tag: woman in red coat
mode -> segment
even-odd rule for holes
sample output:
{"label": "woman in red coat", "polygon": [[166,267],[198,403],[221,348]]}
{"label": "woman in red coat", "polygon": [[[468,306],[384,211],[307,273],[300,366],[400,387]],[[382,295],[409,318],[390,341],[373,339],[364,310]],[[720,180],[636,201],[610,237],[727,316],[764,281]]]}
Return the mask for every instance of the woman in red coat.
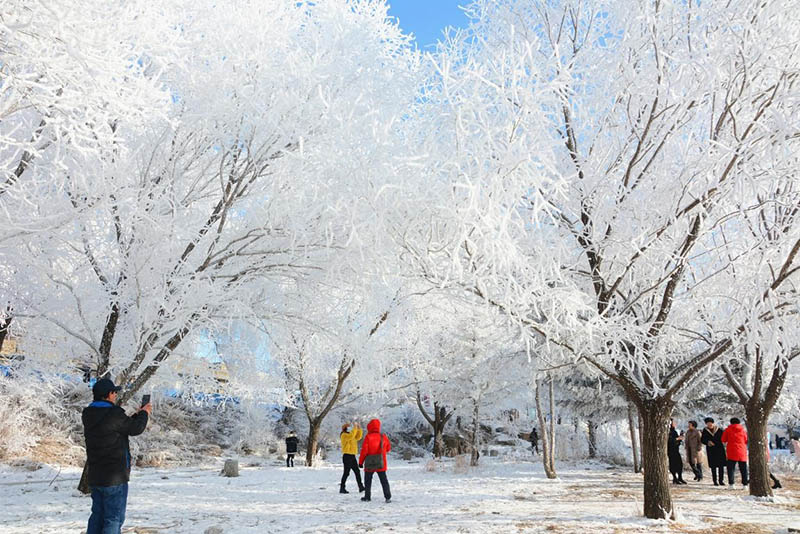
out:
{"label": "woman in red coat", "polygon": [[748,454],[747,447],[748,439],[746,430],[741,425],[739,419],[734,417],[730,421],[730,426],[725,429],[722,435],[722,442],[726,444],[727,468],[729,485],[734,485],[734,468],[738,464],[743,485],[748,485],[748,473],[747,466]]}
{"label": "woman in red coat", "polygon": [[363,441],[359,461],[359,466],[364,468],[365,474],[365,496],[360,500],[365,501],[371,501],[371,487],[373,475],[377,473],[381,483],[385,499],[387,503],[391,501],[391,494],[388,480],[386,475],[387,465],[387,461],[386,454],[391,451],[391,445],[388,437],[381,433],[381,422],[377,419],[372,419],[367,426],[367,435]]}

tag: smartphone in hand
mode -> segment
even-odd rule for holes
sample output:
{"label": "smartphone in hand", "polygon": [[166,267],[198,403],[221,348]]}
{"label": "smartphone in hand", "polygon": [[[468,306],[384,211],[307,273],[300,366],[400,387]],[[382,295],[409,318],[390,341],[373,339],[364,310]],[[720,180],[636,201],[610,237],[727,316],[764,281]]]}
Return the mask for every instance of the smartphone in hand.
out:
{"label": "smartphone in hand", "polygon": [[150,394],[146,394],[142,396],[141,407],[143,407],[150,403],[151,397],[151,395]]}

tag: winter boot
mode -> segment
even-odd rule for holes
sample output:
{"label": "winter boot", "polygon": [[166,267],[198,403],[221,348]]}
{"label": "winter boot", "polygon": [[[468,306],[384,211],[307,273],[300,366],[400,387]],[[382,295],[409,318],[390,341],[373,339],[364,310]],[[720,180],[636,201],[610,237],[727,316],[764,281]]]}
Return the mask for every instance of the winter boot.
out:
{"label": "winter boot", "polygon": [[342,485],[341,487],[340,485],[340,489],[339,493],[342,494],[346,494],[350,493],[346,490],[344,485]]}
{"label": "winter boot", "polygon": [[363,497],[362,496],[361,501],[368,502],[372,499],[365,498],[367,497]]}
{"label": "winter boot", "polygon": [[391,503],[391,498],[386,498],[385,501],[387,503]]}
{"label": "winter boot", "polygon": [[773,482],[772,489],[778,489],[782,488],[782,486],[779,480],[771,473],[769,473],[769,476]]}

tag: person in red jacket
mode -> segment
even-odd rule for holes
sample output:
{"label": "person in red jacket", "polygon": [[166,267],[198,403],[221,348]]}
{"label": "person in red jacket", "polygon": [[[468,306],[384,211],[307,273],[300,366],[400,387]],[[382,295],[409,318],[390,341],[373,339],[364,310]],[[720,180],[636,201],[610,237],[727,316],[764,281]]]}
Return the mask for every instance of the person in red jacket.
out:
{"label": "person in red jacket", "polygon": [[391,451],[391,445],[388,437],[381,433],[381,422],[377,419],[372,419],[367,426],[367,436],[363,439],[359,461],[359,467],[363,468],[365,472],[365,482],[364,480],[365,494],[361,501],[371,501],[371,487],[373,475],[377,473],[381,483],[386,503],[391,502],[391,493],[389,484],[386,473],[387,467],[387,461],[386,454]]}
{"label": "person in red jacket", "polygon": [[727,465],[728,479],[730,487],[734,485],[734,467],[738,464],[743,486],[748,484],[748,471],[747,466],[748,454],[747,447],[748,439],[746,430],[742,426],[738,418],[734,417],[730,421],[731,424],[725,429],[722,435],[722,442],[726,445]]}

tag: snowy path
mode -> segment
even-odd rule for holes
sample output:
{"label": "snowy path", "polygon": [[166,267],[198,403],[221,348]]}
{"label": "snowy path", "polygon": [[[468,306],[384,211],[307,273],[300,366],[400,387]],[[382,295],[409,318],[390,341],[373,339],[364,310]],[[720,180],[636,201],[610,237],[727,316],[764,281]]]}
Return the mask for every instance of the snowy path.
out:
{"label": "snowy path", "polygon": [[[376,477],[372,503],[361,503],[358,493],[338,495],[339,466],[329,465],[316,469],[288,469],[270,465],[242,468],[242,476],[235,479],[219,478],[216,466],[205,469],[138,469],[132,481],[125,532],[133,534],[202,534],[209,525],[223,527],[225,534],[390,532],[399,533],[571,533],[698,532],[737,533],[786,532],[789,526],[800,527],[800,486],[796,479],[789,481],[775,503],[755,502],[741,489],[715,488],[707,481],[678,489],[675,494],[681,519],[671,524],[639,518],[641,479],[620,469],[608,469],[603,465],[561,466],[559,481],[545,480],[539,463],[490,463],[466,474],[455,474],[451,463],[443,471],[427,472],[422,463],[389,462],[393,502],[384,504]],[[44,469],[31,473],[0,466],[0,530],[3,534],[42,533],[80,533],[84,528],[91,502],[74,491],[77,469],[64,470],[51,486],[55,471]],[[356,488],[351,478],[348,489]]]}

